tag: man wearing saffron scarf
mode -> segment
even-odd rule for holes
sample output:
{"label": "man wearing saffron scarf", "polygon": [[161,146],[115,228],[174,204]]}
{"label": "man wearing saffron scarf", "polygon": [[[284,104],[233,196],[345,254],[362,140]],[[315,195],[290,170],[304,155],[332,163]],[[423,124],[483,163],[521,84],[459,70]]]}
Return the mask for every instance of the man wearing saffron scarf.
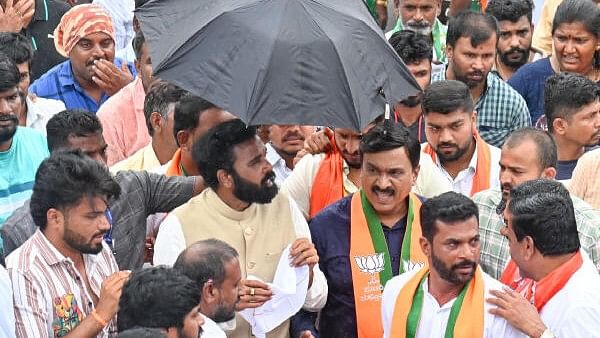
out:
{"label": "man wearing saffron scarf", "polygon": [[423,198],[410,192],[419,171],[420,147],[416,139],[411,137],[409,131],[401,125],[392,123],[388,120],[367,132],[359,143],[362,156],[362,172],[360,182],[362,188],[355,193],[340,200],[326,208],[311,221],[310,227],[312,238],[320,258],[320,266],[327,279],[329,290],[327,302],[321,313],[319,332],[321,337],[382,337],[383,331],[381,326],[380,309],[381,291],[386,282],[394,275],[425,263],[425,257],[418,246],[420,236],[419,215],[418,211]]}
{"label": "man wearing saffron scarf", "polygon": [[[483,270],[494,278],[499,279],[510,258],[508,241],[501,232],[505,225],[500,211],[508,198],[511,189],[518,185],[531,180],[542,178],[555,179],[556,175],[557,155],[556,144],[552,136],[546,131],[529,127],[512,132],[507,139],[501,150],[500,171],[501,190],[491,189],[480,192],[472,197],[479,209],[479,219],[481,235],[481,266]],[[600,212],[579,198],[572,196],[572,201],[575,211],[575,215],[581,246],[600,270]]]}
{"label": "man wearing saffron scarf", "polygon": [[539,178],[511,189],[507,205],[503,212],[505,223],[502,233],[508,238],[512,260],[501,280],[517,291],[494,292],[494,297],[489,302],[499,307],[492,312],[505,318],[513,325],[531,337],[551,337],[588,338],[600,336],[600,277],[593,264],[581,248],[573,203],[566,188],[559,182]]}
{"label": "man wearing saffron scarf", "polygon": [[441,174],[452,184],[454,191],[470,196],[478,192],[492,187],[499,188],[499,182],[498,178],[499,170],[498,162],[500,157],[500,149],[488,144],[480,136],[476,128],[477,114],[474,110],[474,104],[468,87],[463,82],[452,80],[434,82],[425,90],[422,105],[426,126],[425,130],[428,143],[424,145],[423,151],[431,156]]}
{"label": "man wearing saffron scarf", "polygon": [[500,337],[507,338],[524,336],[499,316],[489,313],[490,305],[485,303],[485,298],[489,297],[491,290],[499,290],[502,285],[478,268],[479,254],[479,239],[478,210],[475,204],[466,196],[453,192],[448,192],[424,202],[420,211],[422,235],[419,242],[420,248],[427,257],[427,265],[418,270],[405,273],[390,280],[387,284],[383,293],[382,310],[384,337],[403,338],[448,337],[467,338]]}

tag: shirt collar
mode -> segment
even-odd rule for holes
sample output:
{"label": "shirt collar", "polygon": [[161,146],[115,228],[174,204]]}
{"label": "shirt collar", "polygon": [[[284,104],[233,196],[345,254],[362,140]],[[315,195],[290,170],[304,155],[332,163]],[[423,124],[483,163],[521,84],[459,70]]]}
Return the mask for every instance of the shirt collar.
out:
{"label": "shirt collar", "polygon": [[61,86],[65,87],[68,86],[72,86],[77,84],[72,69],[71,61],[67,60],[61,64],[58,74],[60,81]]}
{"label": "shirt collar", "polygon": [[36,104],[27,96],[26,98],[27,114],[26,120],[27,122],[27,126],[29,126],[39,119],[44,115]]}
{"label": "shirt collar", "polygon": [[46,2],[46,0],[35,0],[35,10],[34,15],[32,19],[32,23],[34,21],[48,21],[49,12],[48,11],[48,6]]}
{"label": "shirt collar", "polygon": [[[35,243],[43,249],[40,252],[42,257],[50,267],[51,266],[62,263],[67,262],[73,263],[73,261],[69,258],[60,253],[41,231],[40,229],[37,229],[33,236]],[[86,269],[91,268],[93,264],[95,264],[101,254],[101,253],[95,255],[87,254],[83,254],[83,258],[86,264]],[[105,248],[105,244],[103,241],[103,251]]]}
{"label": "shirt collar", "polygon": [[275,166],[283,162],[284,167],[285,165],[285,161],[278,153],[273,147],[270,142],[266,144],[266,158],[269,163],[273,166]]}

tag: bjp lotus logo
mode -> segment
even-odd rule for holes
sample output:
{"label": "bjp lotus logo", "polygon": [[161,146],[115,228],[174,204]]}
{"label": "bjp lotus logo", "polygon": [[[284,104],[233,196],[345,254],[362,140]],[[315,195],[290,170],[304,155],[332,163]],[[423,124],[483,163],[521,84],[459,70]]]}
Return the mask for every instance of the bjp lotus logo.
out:
{"label": "bjp lotus logo", "polygon": [[357,264],[361,272],[368,273],[372,275],[380,272],[384,270],[385,262],[384,253],[378,253],[368,256],[358,256],[354,257]]}

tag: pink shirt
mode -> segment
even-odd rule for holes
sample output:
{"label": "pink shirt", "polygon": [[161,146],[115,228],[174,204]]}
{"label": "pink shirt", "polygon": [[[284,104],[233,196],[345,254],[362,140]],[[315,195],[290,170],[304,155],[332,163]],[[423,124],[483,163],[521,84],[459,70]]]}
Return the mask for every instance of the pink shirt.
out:
{"label": "pink shirt", "polygon": [[137,151],[150,143],[150,136],[147,127],[143,110],[144,106],[145,94],[141,79],[138,77],[132,82],[124,87],[118,92],[107,100],[99,109],[97,115],[102,124],[103,130],[103,135],[108,145],[107,154],[107,161],[109,166],[129,157]]}

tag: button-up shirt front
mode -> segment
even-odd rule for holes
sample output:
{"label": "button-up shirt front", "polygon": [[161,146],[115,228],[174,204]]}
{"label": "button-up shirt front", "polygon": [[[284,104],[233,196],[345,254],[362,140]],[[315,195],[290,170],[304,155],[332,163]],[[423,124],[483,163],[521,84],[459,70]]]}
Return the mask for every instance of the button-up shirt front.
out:
{"label": "button-up shirt front", "polygon": [[[7,267],[14,290],[14,307],[16,323],[16,337],[62,337],[79,325],[95,308],[92,298],[83,278],[70,258],[64,256],[51,244],[43,233],[38,229],[32,237],[7,258]],[[108,246],[103,241],[103,249],[98,255],[83,254],[84,264],[89,285],[95,297],[100,297],[101,283],[112,274],[118,271],[116,262]],[[111,337],[116,335],[116,321],[112,320],[97,337]]]}

